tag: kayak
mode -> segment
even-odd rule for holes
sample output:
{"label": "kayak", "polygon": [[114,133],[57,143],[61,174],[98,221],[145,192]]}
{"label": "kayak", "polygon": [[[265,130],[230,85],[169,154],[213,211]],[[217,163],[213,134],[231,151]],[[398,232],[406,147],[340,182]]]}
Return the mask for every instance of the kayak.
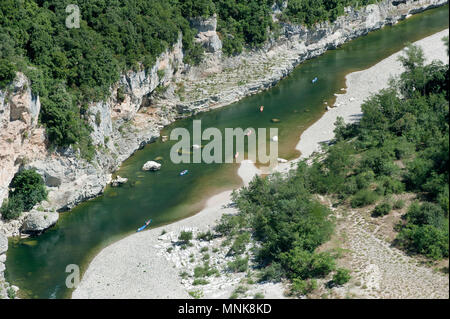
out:
{"label": "kayak", "polygon": [[145,224],[141,227],[137,229],[137,232],[139,232],[143,230],[151,224],[152,220],[150,219],[148,220],[147,220]]}
{"label": "kayak", "polygon": [[317,82],[318,80],[318,79],[316,76],[312,81],[313,84]]}
{"label": "kayak", "polygon": [[188,170],[182,170],[184,171],[180,172],[180,176],[183,176],[187,174],[188,172]]}

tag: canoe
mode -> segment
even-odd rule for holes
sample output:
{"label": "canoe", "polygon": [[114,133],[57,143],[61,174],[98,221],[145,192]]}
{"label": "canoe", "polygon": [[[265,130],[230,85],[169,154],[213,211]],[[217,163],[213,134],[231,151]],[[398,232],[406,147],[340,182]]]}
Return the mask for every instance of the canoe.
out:
{"label": "canoe", "polygon": [[188,172],[188,170],[182,170],[184,171],[180,172],[180,176],[183,176],[187,174]]}
{"label": "canoe", "polygon": [[312,81],[312,83],[316,83],[318,80],[318,79],[316,76]]}
{"label": "canoe", "polygon": [[143,230],[151,224],[152,220],[150,219],[148,220],[147,220],[145,224],[139,228],[138,227],[137,232],[143,231]]}

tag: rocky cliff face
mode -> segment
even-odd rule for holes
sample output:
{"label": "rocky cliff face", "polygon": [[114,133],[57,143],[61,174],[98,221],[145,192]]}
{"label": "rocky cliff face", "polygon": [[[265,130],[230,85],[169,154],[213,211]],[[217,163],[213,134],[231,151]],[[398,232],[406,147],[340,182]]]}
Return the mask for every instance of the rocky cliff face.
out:
{"label": "rocky cliff face", "polygon": [[[294,67],[305,60],[319,55],[348,41],[388,24],[393,24],[411,14],[447,3],[446,0],[410,0],[394,5],[392,1],[386,1],[357,10],[348,7],[345,15],[333,23],[323,23],[310,29],[301,26],[283,25],[281,35],[271,40],[260,50],[247,52],[235,57],[223,57],[221,53],[221,42],[216,30],[217,21],[215,17],[191,21],[193,27],[199,30],[195,40],[206,48],[205,60],[199,67],[191,67],[184,64],[181,37],[171,49],[161,55],[151,69],[122,75],[119,82],[112,89],[109,100],[91,104],[89,108],[90,122],[93,128],[92,137],[98,148],[97,156],[91,164],[83,160],[70,148],[58,153],[50,152],[46,148],[44,130],[37,122],[40,107],[39,98],[31,93],[29,81],[19,73],[10,92],[0,92],[0,204],[7,196],[9,183],[20,168],[34,168],[42,175],[49,190],[49,198],[47,202],[40,204],[43,208],[61,210],[72,208],[78,203],[100,194],[111,180],[111,175],[123,161],[144,145],[158,139],[160,129],[179,118],[229,104],[249,95],[271,87],[291,72]],[[274,19],[280,9],[274,6]],[[8,235],[16,235],[17,231],[9,231]]]}
{"label": "rocky cliff face", "polygon": [[21,165],[38,158],[45,158],[46,152],[44,130],[37,125],[40,108],[40,104],[39,97],[34,95],[31,91],[29,81],[23,74],[19,73],[16,77],[9,92],[0,91],[0,206],[4,198],[8,196],[8,185]]}

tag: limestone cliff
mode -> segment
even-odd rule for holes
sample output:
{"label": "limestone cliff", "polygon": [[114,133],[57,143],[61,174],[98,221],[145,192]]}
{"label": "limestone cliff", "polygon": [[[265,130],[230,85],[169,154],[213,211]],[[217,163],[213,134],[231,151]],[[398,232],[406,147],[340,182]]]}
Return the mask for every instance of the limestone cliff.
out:
{"label": "limestone cliff", "polygon": [[[136,150],[158,138],[160,129],[179,118],[229,104],[249,95],[271,87],[291,72],[293,68],[305,60],[319,55],[348,41],[388,24],[394,24],[414,13],[445,4],[447,0],[409,0],[404,3],[394,3],[387,0],[360,9],[346,8],[346,14],[333,23],[325,22],[309,29],[303,26],[283,24],[279,35],[270,40],[262,49],[249,51],[234,57],[222,57],[220,36],[216,33],[216,17],[191,21],[192,26],[198,30],[196,41],[206,48],[204,62],[196,68],[183,64],[183,51],[181,37],[175,45],[160,56],[151,69],[123,74],[117,84],[111,88],[110,99],[89,105],[89,120],[93,129],[92,138],[99,151],[91,163],[84,160],[71,148],[51,153],[45,145],[45,131],[37,122],[40,107],[39,98],[31,93],[29,81],[22,74],[18,74],[11,90],[7,92],[0,91],[0,204],[7,196],[9,182],[20,168],[34,168],[43,176],[49,191],[49,198],[47,202],[40,204],[43,208],[61,210],[70,209],[80,202],[100,194],[111,179],[111,174]],[[281,9],[275,6],[273,10],[274,20]],[[17,234],[18,227],[12,227],[8,235]]]}

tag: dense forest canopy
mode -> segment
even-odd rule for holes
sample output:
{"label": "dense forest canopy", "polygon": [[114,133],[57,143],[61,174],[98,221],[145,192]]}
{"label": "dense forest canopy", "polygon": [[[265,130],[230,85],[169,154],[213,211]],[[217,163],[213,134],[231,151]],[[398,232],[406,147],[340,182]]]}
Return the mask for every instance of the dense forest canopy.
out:
{"label": "dense forest canopy", "polygon": [[[69,29],[64,25],[67,17],[66,7],[75,2],[71,0],[1,0],[0,5],[0,87],[4,87],[13,80],[16,71],[22,71],[31,79],[33,92],[41,97],[42,110],[40,120],[46,127],[49,140],[55,147],[73,145],[81,150],[83,158],[92,158],[94,150],[89,134],[91,129],[87,123],[87,104],[92,101],[104,99],[109,93],[109,89],[119,78],[121,72],[134,68],[147,68],[153,65],[157,57],[177,40],[181,32],[183,36],[183,45],[186,63],[197,64],[202,60],[203,49],[193,41],[195,32],[190,25],[190,19],[197,17],[209,17],[217,13],[218,21],[218,30],[223,42],[223,51],[227,54],[240,53],[244,47],[257,47],[263,44],[277,27],[272,20],[272,6],[277,3],[281,8],[283,1],[267,0],[77,0],[81,15],[80,28]],[[357,6],[372,2],[372,0],[291,0],[282,13],[282,20],[311,25],[316,22],[334,19],[343,12],[344,6],[351,5]]]}

